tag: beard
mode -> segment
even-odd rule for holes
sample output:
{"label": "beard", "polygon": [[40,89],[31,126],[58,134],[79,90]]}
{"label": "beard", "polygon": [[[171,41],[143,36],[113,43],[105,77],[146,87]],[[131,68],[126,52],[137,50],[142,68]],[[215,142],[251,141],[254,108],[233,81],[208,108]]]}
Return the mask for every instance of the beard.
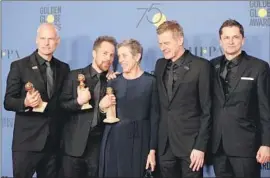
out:
{"label": "beard", "polygon": [[101,64],[97,64],[97,67],[104,72],[108,71],[109,70],[111,65],[108,63],[99,63]]}

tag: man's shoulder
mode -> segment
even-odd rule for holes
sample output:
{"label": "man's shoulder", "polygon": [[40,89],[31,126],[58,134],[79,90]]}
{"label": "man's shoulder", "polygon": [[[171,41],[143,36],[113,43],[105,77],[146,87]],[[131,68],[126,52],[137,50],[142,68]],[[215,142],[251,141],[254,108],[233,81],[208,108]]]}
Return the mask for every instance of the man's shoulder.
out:
{"label": "man's shoulder", "polygon": [[193,54],[193,59],[196,59],[194,61],[200,64],[210,64],[210,61],[205,58],[197,56],[194,56]]}
{"label": "man's shoulder", "polygon": [[207,69],[210,65],[210,61],[205,58],[198,56],[194,55],[190,53],[190,56],[192,60],[192,64],[193,63],[197,66],[201,68],[203,67],[204,68],[206,67]]}
{"label": "man's shoulder", "polygon": [[184,55],[185,61],[188,60],[186,61],[191,61],[199,65],[202,64],[209,64],[209,61],[206,59],[202,57],[195,55],[189,50],[186,49]]}
{"label": "man's shoulder", "polygon": [[225,56],[224,55],[220,55],[220,56],[215,57],[209,60],[212,65],[216,65],[220,63],[221,59]]}
{"label": "man's shoulder", "polygon": [[83,68],[80,68],[71,70],[70,71],[68,74],[68,79],[71,80],[78,80],[78,75],[83,73],[82,70],[83,72]]}
{"label": "man's shoulder", "polygon": [[246,54],[245,57],[248,61],[249,60],[253,67],[257,67],[262,68],[269,67],[269,63],[264,60],[254,56]]}
{"label": "man's shoulder", "polygon": [[156,61],[156,64],[158,64],[158,63],[166,61],[166,60],[163,56],[162,58],[158,58]]}
{"label": "man's shoulder", "polygon": [[33,54],[26,56],[22,58],[17,59],[11,62],[10,67],[15,67],[15,66],[23,69],[27,66],[25,65],[28,65],[30,61],[31,57]]}
{"label": "man's shoulder", "polygon": [[74,69],[70,71],[70,75],[74,75],[74,76],[82,73],[82,72],[84,68],[77,68],[79,69]]}
{"label": "man's shoulder", "polygon": [[59,60],[59,59],[54,57],[54,60],[60,65],[65,67],[69,67],[69,64],[63,61]]}
{"label": "man's shoulder", "polygon": [[159,68],[160,66],[164,65],[164,64],[167,60],[164,58],[158,58],[156,61],[155,65],[155,69]]}
{"label": "man's shoulder", "polygon": [[26,56],[22,58],[20,58],[16,60],[15,60],[10,64],[23,65],[29,62],[30,58],[32,54],[27,56]]}

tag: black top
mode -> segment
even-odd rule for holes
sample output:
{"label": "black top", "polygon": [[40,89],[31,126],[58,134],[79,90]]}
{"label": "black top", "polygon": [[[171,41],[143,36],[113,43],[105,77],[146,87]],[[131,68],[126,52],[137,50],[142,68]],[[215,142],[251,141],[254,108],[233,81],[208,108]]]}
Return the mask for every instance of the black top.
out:
{"label": "black top", "polygon": [[[36,59],[41,73],[45,83],[47,82],[46,69],[47,65],[46,67],[45,61],[46,62],[48,61],[46,60],[39,55],[37,51],[36,53]],[[49,62],[53,71],[53,77],[55,81],[56,74],[55,76],[56,72],[56,69],[55,60],[53,56],[50,62]]]}
{"label": "black top", "polygon": [[[176,61],[172,62],[172,60],[169,60],[166,67],[165,73],[163,79],[163,81],[167,90],[168,86],[168,81],[169,75],[174,75],[172,76],[173,78],[173,85],[172,89],[174,89],[175,85],[175,81],[176,81],[180,78],[181,78],[180,74],[181,74],[180,70],[182,69],[180,68],[183,64],[186,58],[186,56],[189,52],[189,50],[185,50],[184,54],[179,58]],[[170,70],[173,70],[172,74],[171,72],[170,74]]]}
{"label": "black top", "polygon": [[221,80],[223,84],[223,88],[225,96],[229,96],[227,95],[231,92],[232,88],[231,86],[233,81],[235,80],[235,77],[237,73],[240,62],[241,64],[242,58],[242,52],[241,54],[235,57],[234,59],[230,60],[226,59],[225,55],[221,63],[221,70],[220,74]]}

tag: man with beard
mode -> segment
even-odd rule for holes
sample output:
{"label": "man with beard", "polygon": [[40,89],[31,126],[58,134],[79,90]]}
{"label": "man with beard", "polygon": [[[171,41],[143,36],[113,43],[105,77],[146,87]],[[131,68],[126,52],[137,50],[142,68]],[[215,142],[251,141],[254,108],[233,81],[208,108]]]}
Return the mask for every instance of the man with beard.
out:
{"label": "man with beard", "polygon": [[102,36],[97,38],[94,44],[92,53],[93,59],[93,63],[84,68],[71,71],[64,85],[64,89],[61,95],[61,105],[68,113],[70,117],[67,119],[64,130],[63,137],[64,146],[63,169],[64,178],[73,178],[96,177],[98,172],[100,146],[104,127],[98,106],[100,99],[105,95],[107,78],[106,77],[108,71],[113,61],[115,53],[116,40],[112,37],[106,36]]}

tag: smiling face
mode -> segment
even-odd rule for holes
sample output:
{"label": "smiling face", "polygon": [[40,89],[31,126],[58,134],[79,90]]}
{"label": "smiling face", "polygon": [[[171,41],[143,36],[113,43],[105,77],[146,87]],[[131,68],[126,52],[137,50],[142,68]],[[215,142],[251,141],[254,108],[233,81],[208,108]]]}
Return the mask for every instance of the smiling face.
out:
{"label": "smiling face", "polygon": [[164,58],[169,60],[170,59],[174,61],[178,59],[181,55],[184,50],[184,33],[183,29],[181,25],[175,21],[166,21],[159,25],[159,26],[156,31],[157,33],[159,46],[164,56]]}
{"label": "smiling face", "polygon": [[138,64],[140,60],[141,55],[140,53],[132,54],[130,47],[126,46],[123,46],[118,48],[118,59],[123,71],[123,73],[128,73],[132,71]]}
{"label": "smiling face", "polygon": [[178,58],[178,54],[180,53],[182,45],[183,45],[183,37],[180,36],[176,37],[175,36],[172,31],[166,31],[158,35],[158,40],[160,49],[162,52],[166,60],[167,59],[173,59]]}
{"label": "smiling face", "polygon": [[127,40],[122,41],[124,42],[119,43],[117,47],[118,51],[118,57],[119,63],[121,66],[123,70],[123,73],[129,73],[132,71],[136,70],[141,60],[143,51],[142,45],[137,40],[133,39],[129,39]]}
{"label": "smiling face", "polygon": [[223,27],[221,31],[222,32],[220,36],[220,42],[221,46],[223,49],[225,55],[236,55],[241,53],[242,47],[244,44],[244,38],[240,32],[240,31],[239,27],[235,26],[230,26],[226,27]]}
{"label": "smiling face", "polygon": [[115,47],[112,43],[105,41],[103,41],[100,45],[100,46],[93,50],[93,54],[94,62],[98,68],[102,71],[108,71],[113,62],[115,54]]}
{"label": "smiling face", "polygon": [[42,56],[52,56],[58,45],[60,41],[60,39],[58,35],[55,27],[51,24],[43,24],[39,27],[36,39],[37,49],[38,47],[38,53]]}

